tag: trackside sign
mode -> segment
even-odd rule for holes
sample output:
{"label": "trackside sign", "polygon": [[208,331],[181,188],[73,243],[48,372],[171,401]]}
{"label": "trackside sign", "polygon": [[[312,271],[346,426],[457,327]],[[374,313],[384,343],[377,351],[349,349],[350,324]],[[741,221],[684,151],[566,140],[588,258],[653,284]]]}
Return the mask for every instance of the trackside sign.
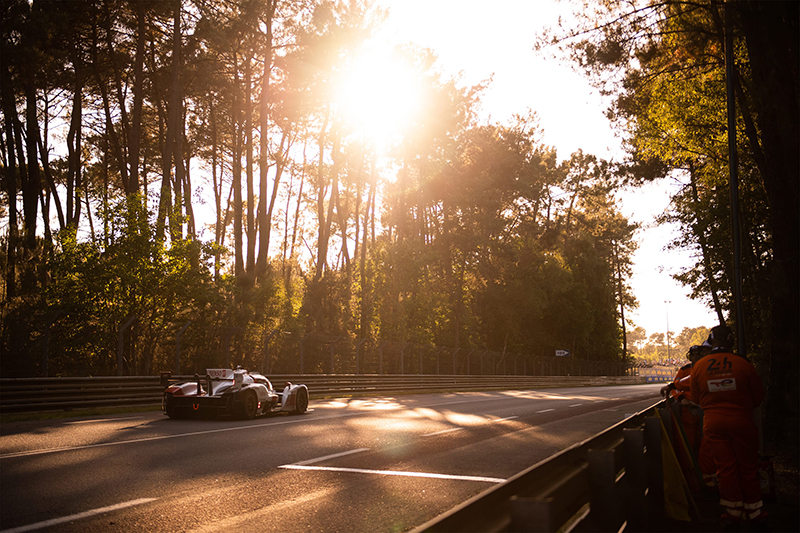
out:
{"label": "trackside sign", "polygon": [[558,357],[564,357],[569,356],[569,351],[567,350],[555,350],[555,356]]}

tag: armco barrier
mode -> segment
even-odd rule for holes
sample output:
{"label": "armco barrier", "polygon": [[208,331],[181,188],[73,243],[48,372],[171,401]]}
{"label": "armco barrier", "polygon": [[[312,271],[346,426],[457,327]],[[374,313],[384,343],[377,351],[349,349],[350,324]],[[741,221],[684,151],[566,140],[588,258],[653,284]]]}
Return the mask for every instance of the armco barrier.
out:
{"label": "armco barrier", "polygon": [[678,369],[677,367],[643,367],[638,369],[638,376],[645,378],[647,383],[664,383],[673,381],[673,380]]}
{"label": "armco barrier", "polygon": [[664,515],[664,492],[662,462],[662,426],[660,418],[671,416],[669,409],[660,408],[664,401],[632,416],[590,439],[575,445],[524,471],[421,526],[412,532],[493,532],[516,531],[548,532],[567,531],[618,532],[624,527],[626,531],[652,531],[651,524],[662,523]]}
{"label": "armco barrier", "polygon": [[[556,376],[552,377],[530,376],[355,375],[306,374],[302,375],[273,375],[269,376],[276,388],[282,388],[284,382],[305,383],[308,387],[312,398],[342,395],[373,395],[433,391],[460,391],[481,390],[634,384],[645,383],[644,378],[622,376],[618,377],[590,376]],[[0,379],[0,413],[79,409],[83,408],[157,404],[161,402],[164,387],[159,377],[139,377],[38,378]],[[174,376],[188,381],[194,376]]]}

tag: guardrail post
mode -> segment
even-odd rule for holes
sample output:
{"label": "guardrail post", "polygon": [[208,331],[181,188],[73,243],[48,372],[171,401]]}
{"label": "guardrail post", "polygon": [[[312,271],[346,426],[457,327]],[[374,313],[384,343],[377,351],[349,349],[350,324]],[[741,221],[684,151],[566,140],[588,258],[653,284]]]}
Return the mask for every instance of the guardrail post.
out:
{"label": "guardrail post", "polygon": [[616,475],[614,463],[614,450],[589,450],[587,456],[589,466],[590,488],[591,495],[589,521],[590,519],[593,531],[610,531],[615,532],[619,531],[621,523],[619,512],[619,503],[615,481]]}
{"label": "guardrail post", "polygon": [[624,428],[623,433],[623,451],[625,470],[625,474],[621,482],[622,495],[624,502],[627,525],[626,529],[633,531],[645,531],[647,520],[647,504],[646,500],[647,486],[646,470],[644,452],[644,430],[640,428]]}
{"label": "guardrail post", "polygon": [[662,425],[659,417],[647,417],[644,422],[645,467],[647,472],[648,490],[646,497],[647,501],[647,517],[649,522],[662,518],[664,514],[664,499],[662,453],[661,439],[662,435]]}
{"label": "guardrail post", "polygon": [[542,532],[552,532],[558,529],[553,522],[553,518],[552,505],[554,500],[552,497],[544,498],[533,498],[521,497],[514,495],[509,500],[511,511],[511,520],[507,531]]}

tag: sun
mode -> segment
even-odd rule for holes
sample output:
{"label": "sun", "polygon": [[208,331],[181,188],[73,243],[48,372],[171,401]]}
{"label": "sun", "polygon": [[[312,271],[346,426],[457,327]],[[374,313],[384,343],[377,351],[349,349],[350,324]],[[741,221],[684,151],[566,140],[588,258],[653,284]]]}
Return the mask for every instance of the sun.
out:
{"label": "sun", "polygon": [[386,150],[399,141],[412,127],[421,108],[422,98],[418,74],[389,49],[377,47],[365,49],[354,57],[340,73],[336,89],[335,100],[338,107],[338,114],[348,132],[359,136],[372,142],[378,150]]}

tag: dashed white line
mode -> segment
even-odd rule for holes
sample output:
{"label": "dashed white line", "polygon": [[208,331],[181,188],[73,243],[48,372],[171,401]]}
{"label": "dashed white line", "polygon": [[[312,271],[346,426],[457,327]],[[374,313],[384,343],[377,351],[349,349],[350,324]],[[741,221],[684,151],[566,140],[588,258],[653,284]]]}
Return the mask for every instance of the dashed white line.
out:
{"label": "dashed white line", "polygon": [[[435,436],[453,432],[461,431],[467,428],[463,427],[454,428],[446,429],[434,432],[421,435],[423,437]],[[506,418],[493,419],[486,422],[487,424],[492,423],[500,422],[515,419],[519,417],[517,416],[504,417]]]}
{"label": "dashed white line", "polygon": [[[103,447],[137,443],[193,436],[266,427],[267,426],[299,423],[307,421],[299,418],[291,420],[261,424],[256,424],[185,433],[148,437],[94,444],[57,448],[12,452],[4,454],[0,454],[0,459],[4,459],[68,451],[72,451]],[[351,414],[329,416],[314,418],[313,421],[325,420],[350,417],[363,416],[363,413],[349,413]]]}
{"label": "dashed white line", "polygon": [[505,479],[479,476],[468,476],[406,471],[376,470],[336,467],[313,466],[294,464],[278,466],[283,469],[306,470],[357,473],[387,476],[414,477],[453,480],[474,481],[493,483],[502,483],[506,481]]}
{"label": "dashed white line", "polygon": [[40,522],[5,530],[0,531],[0,533],[21,533],[53,526],[67,522],[86,518],[97,515],[122,509],[129,507],[146,503],[156,500],[158,498],[140,498],[142,499],[133,500],[105,507],[95,509],[72,515]]}
{"label": "dashed white line", "polygon": [[554,409],[544,409],[546,410],[542,410],[535,412],[538,414],[550,412],[556,410]]}
{"label": "dashed white line", "polygon": [[140,419],[145,417],[139,416],[134,416],[130,417],[111,418],[103,419],[93,419],[89,420],[75,421],[66,422],[63,424],[67,425],[82,424],[89,423],[113,421],[121,420]]}
{"label": "dashed white line", "polygon": [[568,406],[571,408],[577,407],[583,405],[582,403],[581,403],[577,404],[574,404]]}
{"label": "dashed white line", "polygon": [[466,428],[460,427],[458,428],[454,428],[442,430],[435,432],[424,434],[423,433],[422,437],[426,437],[439,435],[454,432],[461,431]]}

